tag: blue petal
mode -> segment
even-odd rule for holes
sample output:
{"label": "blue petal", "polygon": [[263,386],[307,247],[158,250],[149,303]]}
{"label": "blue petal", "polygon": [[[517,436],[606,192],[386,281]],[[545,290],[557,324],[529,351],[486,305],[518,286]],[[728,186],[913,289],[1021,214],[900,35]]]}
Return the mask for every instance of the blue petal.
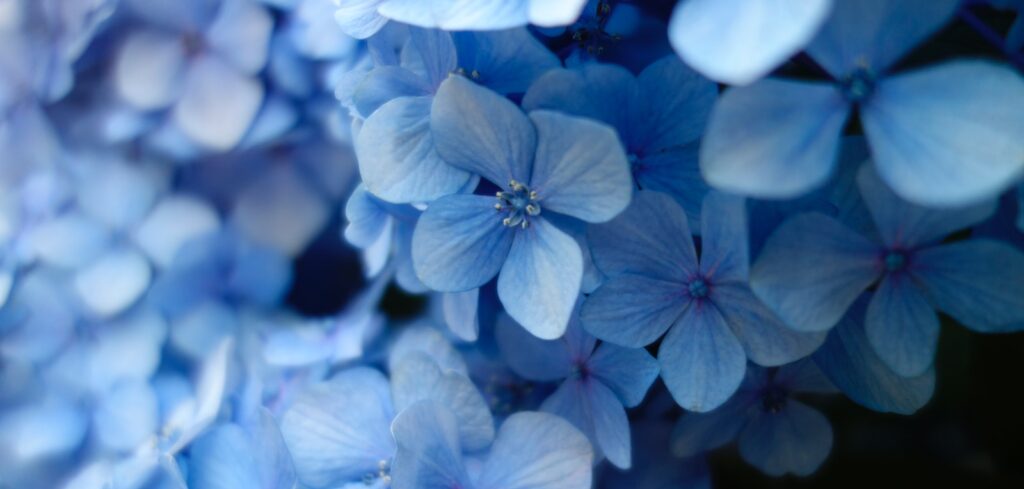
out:
{"label": "blue petal", "polygon": [[353,0],[344,2],[338,2],[334,18],[345,34],[357,39],[366,39],[374,35],[387,23],[388,19],[377,12],[377,7],[383,0]]}
{"label": "blue petal", "polygon": [[184,47],[179,38],[156,30],[142,30],[130,34],[121,44],[113,65],[113,83],[118,95],[126,102],[141,110],[152,110],[166,107],[172,104],[179,94],[186,64]]}
{"label": "blue petal", "polygon": [[657,340],[682,314],[688,303],[684,284],[633,274],[615,275],[608,279],[586,299],[581,309],[580,319],[585,329],[600,339],[626,347],[641,348]]}
{"label": "blue petal", "polygon": [[234,489],[265,488],[259,477],[259,463],[253,450],[253,439],[237,424],[225,424],[216,427],[194,442],[190,449],[189,486],[195,489]]}
{"label": "blue petal", "polygon": [[444,371],[454,371],[468,376],[467,366],[461,355],[441,332],[427,324],[420,323],[406,327],[400,334],[392,346],[388,358],[388,367],[391,372],[397,370],[399,363],[406,357],[420,352],[433,359]]}
{"label": "blue petal", "polygon": [[360,183],[350,195],[345,205],[345,217],[347,221],[344,231],[344,238],[353,245],[362,248],[370,247],[386,230],[390,216],[369,192],[364,185]]}
{"label": "blue petal", "polygon": [[379,461],[390,459],[395,449],[390,430],[391,422],[394,415],[387,379],[376,370],[360,367],[341,372],[329,381],[311,385],[296,397],[293,404],[284,414],[281,421],[281,431],[294,460],[297,475],[304,484],[317,488],[330,487],[344,482],[359,480],[367,473],[377,473]]}
{"label": "blue petal", "polygon": [[926,294],[938,308],[972,330],[985,333],[1020,331],[1024,326],[1024,268],[1024,255],[1017,249],[1005,243],[983,239],[976,239],[918,251],[913,256],[911,272],[914,278],[922,284]]}
{"label": "blue petal", "polygon": [[254,75],[260,72],[266,63],[269,45],[274,26],[274,19],[268,10],[260,4],[244,0],[227,0],[222,2],[216,18],[206,31],[206,41],[210,50],[245,74]]}
{"label": "blue petal", "polygon": [[970,206],[946,209],[937,209],[921,207],[902,200],[897,196],[882,182],[873,168],[869,165],[865,165],[858,171],[857,182],[862,196],[883,241],[888,247],[906,250],[937,241],[956,231],[965,229],[986,219],[995,212],[997,203],[993,200]]}
{"label": "blue petal", "polygon": [[425,401],[416,404],[405,410],[396,417],[392,429],[398,448],[391,470],[392,489],[444,489],[464,487],[471,487],[462,459],[458,436],[458,421],[453,413],[440,404],[432,401]]}
{"label": "blue petal", "polygon": [[686,215],[679,206],[669,196],[655,192],[641,191],[637,193],[631,205],[616,218],[608,223],[590,227],[589,237],[595,264],[605,275],[614,276],[629,273],[680,283],[698,272],[698,263]]}
{"label": "blue petal", "polygon": [[721,406],[711,411],[703,413],[685,413],[678,421],[672,432],[671,451],[676,457],[689,457],[713,450],[733,441],[747,421],[748,412],[752,405],[753,398],[742,393],[734,396]]}
{"label": "blue petal", "polygon": [[610,388],[626,407],[635,407],[642,402],[648,390],[657,378],[660,370],[658,363],[644,348],[624,348],[611,343],[605,343],[598,348],[587,363],[587,367],[592,375]]}
{"label": "blue petal", "polygon": [[487,282],[501,269],[512,246],[517,232],[502,224],[501,217],[494,211],[494,198],[474,195],[453,195],[438,200],[431,204],[422,215],[413,234],[412,249],[412,259],[418,276],[427,286],[440,291],[463,291],[479,287]]}
{"label": "blue petal", "polygon": [[659,347],[658,359],[661,365],[662,378],[676,402],[689,411],[705,412],[712,410],[723,404],[736,390],[742,381],[746,370],[746,357],[740,343],[728,327],[724,319],[714,307],[705,303],[693,303],[667,334]]}
{"label": "blue petal", "polygon": [[491,444],[495,435],[494,425],[489,406],[470,379],[463,374],[452,371],[443,372],[436,362],[423,353],[416,353],[405,356],[397,364],[397,368],[391,372],[391,389],[396,411],[400,412],[420,401],[427,400],[435,401],[449,409],[459,422],[457,429],[461,447],[467,451],[477,451],[485,448]]}
{"label": "blue petal", "polygon": [[434,100],[430,121],[430,127],[438,152],[444,160],[455,167],[478,174],[495,184],[504,187],[511,179],[524,183],[528,181],[537,138],[534,128],[520,109],[507,99],[460,76],[451,76],[442,83]]}
{"label": "blue petal", "polygon": [[849,112],[849,107],[834,87],[818,83],[766,79],[750,86],[730,89],[720,98],[710,118],[700,154],[702,172],[710,185],[723,190],[761,198],[779,199],[796,197],[822,184],[833,171],[841,133]]}
{"label": "blue petal", "polygon": [[630,149],[634,131],[634,124],[640,122],[638,117],[640,97],[639,87],[633,75],[621,66],[612,64],[590,63],[572,70],[566,69],[557,69],[547,72],[534,83],[523,97],[522,106],[527,111],[545,109],[597,120],[615,128],[626,146]]}
{"label": "blue petal", "polygon": [[88,309],[100,317],[111,317],[126,309],[140,297],[150,285],[152,274],[149,264],[141,254],[132,249],[114,249],[109,251],[95,262],[77,273],[74,278],[74,288]]}
{"label": "blue petal", "polygon": [[884,0],[836,0],[831,15],[822,27],[818,35],[807,47],[807,52],[833,76],[839,78],[860,67],[867,67],[877,72],[885,71],[917,45],[948,22],[960,2],[956,0],[911,0],[896,2]]}
{"label": "blue petal", "polygon": [[501,94],[524,93],[540,75],[549,70],[560,66],[558,58],[541,43],[525,27],[491,32],[455,32],[453,36],[458,53],[459,67],[472,75],[473,80]]}
{"label": "blue petal", "polygon": [[633,175],[638,189],[665,193],[673,197],[683,208],[687,216],[690,228],[696,231],[700,229],[701,203],[710,188],[702,175],[698,160],[698,147],[696,142],[684,146],[676,147],[639,157],[633,165]]}
{"label": "blue petal", "polygon": [[638,76],[639,90],[642,95],[640,116],[634,121],[639,127],[633,128],[629,142],[631,149],[643,149],[646,157],[653,152],[659,152],[685,145],[692,145],[696,150],[696,143],[702,135],[718,94],[717,86],[688,67],[675,56],[667,56],[647,66]]}
{"label": "blue petal", "polygon": [[960,206],[992,197],[1011,185],[1024,171],[1024,141],[1019,136],[1024,130],[1024,79],[1011,68],[984,61],[956,61],[885,79],[878,83],[875,92],[861,110],[861,118],[880,176],[904,199],[926,206]]}
{"label": "blue petal", "polygon": [[573,424],[591,440],[597,454],[603,454],[615,467],[626,468],[631,467],[631,451],[629,429],[629,422],[622,404],[611,390],[601,383],[590,380],[568,379],[542,405],[542,410],[559,416]]}
{"label": "blue petal", "polygon": [[450,33],[443,31],[411,28],[409,32],[409,43],[410,49],[403,49],[402,65],[419,71],[423,74],[430,88],[437,88],[449,75],[456,67],[458,56]]}
{"label": "blue petal", "polygon": [[593,223],[609,221],[629,206],[632,195],[629,164],[618,137],[610,127],[585,119],[569,116],[557,112],[543,111],[531,111],[530,117],[537,129],[537,146],[535,159],[529,187],[538,193],[542,209],[548,209]]}
{"label": "blue petal", "polygon": [[765,75],[797,52],[812,39],[829,12],[832,3],[827,0],[687,0],[678,4],[669,25],[669,38],[674,48],[686,62],[714,80],[736,85],[746,85]]}
{"label": "blue petal", "polygon": [[716,284],[731,282],[746,283],[749,275],[749,245],[747,219],[744,199],[717,192],[711,192],[705,198],[702,206],[701,229],[702,249],[700,261],[700,273]]}
{"label": "blue petal", "polygon": [[811,354],[825,341],[826,332],[798,332],[787,327],[743,284],[713,285],[709,296],[741,343],[748,358],[759,365],[766,366],[776,366],[789,363]]}
{"label": "blue petal", "polygon": [[88,426],[88,420],[72,402],[56,396],[48,396],[42,400],[19,408],[7,410],[0,419],[0,441],[10,452],[14,460],[30,463],[44,457],[65,454],[79,446],[85,436]]}
{"label": "blue petal", "polygon": [[445,322],[453,333],[461,339],[467,341],[475,341],[479,335],[478,305],[479,301],[479,289],[473,289],[464,292],[444,293],[442,299],[442,305]]}
{"label": "blue petal", "polygon": [[839,321],[843,314],[857,298],[882,273],[878,261],[878,249],[873,243],[850,230],[836,220],[817,213],[808,213],[791,218],[780,226],[768,240],[752,270],[750,284],[753,291],[785,324],[799,331],[820,331],[829,329]]}
{"label": "blue petal", "polygon": [[475,487],[484,488],[576,489],[590,489],[592,480],[593,451],[585,436],[567,422],[551,414],[531,412],[519,412],[509,417],[502,425]]}
{"label": "blue petal", "polygon": [[470,174],[448,164],[438,155],[431,129],[431,106],[434,100],[429,97],[401,97],[384,104],[365,121],[354,143],[361,175],[367,188],[374,194],[386,201],[397,203],[428,202],[443,196],[458,192],[470,179]]}
{"label": "blue petal", "polygon": [[499,276],[497,286],[498,295],[508,314],[531,333],[543,339],[552,339],[560,337],[567,327],[579,293],[583,275],[582,251],[574,239],[543,218],[531,220],[528,228],[515,231],[515,238]]}
{"label": "blue petal", "polygon": [[530,23],[540,27],[552,27],[569,25],[579,19],[581,14],[588,2],[585,0],[529,0],[529,6],[527,12]]}
{"label": "blue petal", "polygon": [[875,411],[909,415],[921,408],[930,400],[935,388],[935,371],[931,368],[921,375],[913,377],[902,377],[893,372],[876,354],[870,344],[863,328],[848,314],[840,324],[831,331],[824,345],[812,357],[832,382],[837,387],[853,401]]}
{"label": "blue petal", "polygon": [[820,412],[794,399],[788,399],[784,408],[777,413],[759,411],[748,423],[740,435],[739,448],[742,458],[770,476],[780,476],[786,473],[792,473],[799,476],[808,476],[817,470],[827,457],[833,444],[833,435],[830,423]]}
{"label": "blue petal", "polygon": [[149,212],[158,195],[158,188],[162,183],[159,178],[141,168],[121,163],[106,163],[91,168],[81,181],[77,198],[77,202],[84,212],[115,230],[120,230],[139,223]]}
{"label": "blue petal", "polygon": [[496,322],[494,336],[503,358],[513,372],[526,379],[541,382],[553,382],[570,376],[575,358],[571,358],[566,343],[561,340],[542,340],[524,329],[503,313]]}
{"label": "blue petal", "polygon": [[379,107],[389,101],[399,97],[407,97],[423,96],[431,94],[431,89],[421,77],[409,70],[396,66],[378,66],[369,72],[357,86],[352,96],[352,101],[356,109],[361,116],[366,118],[373,114]]}
{"label": "blue petal", "polygon": [[163,198],[153,209],[142,223],[134,230],[134,240],[159,269],[170,267],[179,250],[188,242],[202,235],[214,232],[220,227],[220,219],[215,209],[206,201],[192,196],[172,194]]}
{"label": "blue petal", "polygon": [[27,242],[38,260],[46,264],[67,268],[76,268],[88,264],[106,250],[111,238],[103,225],[76,212],[72,212],[44,222],[29,231]]}
{"label": "blue petal", "polygon": [[258,81],[241,73],[217,58],[209,55],[200,57],[191,63],[185,78],[182,95],[172,112],[173,120],[184,135],[197,144],[216,151],[226,151],[237,145],[248,130],[258,113],[264,98],[264,88]]}
{"label": "blue petal", "polygon": [[136,448],[158,430],[158,408],[157,399],[153,391],[145,381],[138,380],[120,383],[106,392],[100,400],[93,415],[95,434],[102,445],[109,449],[121,452],[127,452]]}
{"label": "blue petal", "polygon": [[939,321],[931,305],[909,275],[897,273],[888,275],[883,279],[867,308],[865,322],[865,332],[870,343],[881,359],[898,375],[909,377],[921,375],[932,365],[937,346],[939,333]]}

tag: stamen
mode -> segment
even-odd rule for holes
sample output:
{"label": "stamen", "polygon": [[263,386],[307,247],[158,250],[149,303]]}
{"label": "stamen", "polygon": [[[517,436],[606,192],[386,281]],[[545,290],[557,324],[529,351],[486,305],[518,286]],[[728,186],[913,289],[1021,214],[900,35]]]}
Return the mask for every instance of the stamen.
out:
{"label": "stamen", "polygon": [[509,191],[497,191],[495,195],[498,200],[494,207],[499,212],[507,212],[501,223],[507,227],[519,227],[526,230],[529,226],[529,218],[540,215],[542,211],[537,192],[530,190],[525,184],[513,179],[508,184]]}

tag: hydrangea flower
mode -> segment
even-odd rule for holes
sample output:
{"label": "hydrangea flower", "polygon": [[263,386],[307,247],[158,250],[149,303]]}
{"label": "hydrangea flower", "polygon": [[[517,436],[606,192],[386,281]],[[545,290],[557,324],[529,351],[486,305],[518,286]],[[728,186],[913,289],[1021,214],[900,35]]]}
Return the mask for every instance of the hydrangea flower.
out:
{"label": "hydrangea flower", "polygon": [[1024,284],[1024,254],[1010,246],[988,239],[974,239],[946,244],[940,241],[951,233],[984,220],[994,211],[993,203],[943,211],[924,208],[902,201],[888,189],[869,166],[862,167],[856,180],[877,232],[865,237],[835,219],[814,213],[799,215],[782,224],[768,240],[751,274],[751,288],[789,326],[800,331],[821,331],[833,327],[865,289],[878,283],[867,310],[865,330],[878,355],[900,375],[915,377],[931,365],[938,339],[939,325],[936,308],[952,316],[968,328],[981,332],[1017,331],[1024,326],[1024,299],[1011,291]]}
{"label": "hydrangea flower", "polygon": [[417,274],[426,285],[439,291],[458,292],[482,286],[499,272],[498,295],[509,314],[533,334],[546,340],[560,337],[566,327],[583,279],[583,255],[576,241],[557,226],[564,215],[588,222],[604,222],[613,218],[628,205],[632,192],[628,164],[620,142],[611,128],[591,121],[548,111],[534,111],[527,115],[505,98],[460,76],[451,76],[441,85],[431,115],[431,131],[439,153],[449,165],[480,175],[501,189],[494,198],[481,195],[451,195],[436,200],[424,211],[413,235],[413,261]]}
{"label": "hydrangea flower", "polygon": [[513,371],[527,379],[540,382],[561,382],[558,388],[541,406],[540,410],[561,416],[587,435],[599,459],[602,455],[617,467],[628,468],[632,465],[632,447],[629,434],[629,422],[624,408],[639,406],[648,389],[658,376],[658,363],[645,350],[638,348],[625,348],[609,343],[598,345],[596,339],[581,328],[575,313],[564,335],[559,340],[547,341],[539,339],[509,320],[497,322],[495,335],[503,357]]}
{"label": "hydrangea flower", "polygon": [[743,199],[711,192],[704,200],[702,219],[702,252],[698,260],[685,214],[671,198],[657,192],[639,191],[631,207],[610,223],[593,227],[590,236],[596,265],[609,277],[606,282],[584,301],[581,311],[582,326],[597,338],[623,346],[637,348],[650,344],[667,332],[657,351],[663,380],[677,402],[687,410],[707,412],[726,402],[743,380],[748,358],[759,364],[769,366],[785,364],[810,354],[821,344],[825,335],[791,332],[748,289],[748,240]]}
{"label": "hydrangea flower", "polygon": [[696,74],[673,56],[660,59],[648,66],[636,77],[618,65],[591,63],[571,70],[561,69],[549,71],[537,79],[525,95],[522,104],[525,110],[547,109],[598,120],[616,129],[627,153],[636,188],[653,190],[670,194],[682,204],[693,224],[699,223],[700,203],[708,188],[700,174],[697,159],[700,137],[717,95],[717,89],[714,84]]}
{"label": "hydrangea flower", "polygon": [[822,184],[833,171],[841,132],[853,108],[857,108],[880,177],[903,199],[925,206],[959,206],[983,200],[1006,188],[1024,169],[1024,140],[1015,136],[1024,129],[1024,79],[1007,66],[981,60],[955,60],[900,74],[889,73],[898,60],[948,21],[959,2],[955,0],[890,2],[883,0],[837,0],[831,16],[806,51],[834,79],[830,82],[804,81],[770,78],[752,85],[727,91],[711,115],[700,158],[703,175],[713,187],[762,198],[791,198]]}
{"label": "hydrangea flower", "polygon": [[827,418],[820,412],[797,399],[795,395],[806,393],[832,393],[836,390],[822,374],[813,361],[808,359],[776,368],[766,369],[751,365],[741,387],[729,401],[711,412],[685,414],[677,424],[673,433],[672,450],[678,456],[687,457],[720,447],[738,439],[740,456],[747,462],[769,475],[780,476],[789,473],[801,476],[809,475],[818,469],[830,453],[833,443],[832,427]]}

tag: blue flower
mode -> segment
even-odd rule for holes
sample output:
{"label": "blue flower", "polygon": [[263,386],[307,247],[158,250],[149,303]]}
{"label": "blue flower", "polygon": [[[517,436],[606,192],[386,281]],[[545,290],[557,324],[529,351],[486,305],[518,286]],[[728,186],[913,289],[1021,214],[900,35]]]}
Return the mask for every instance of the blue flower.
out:
{"label": "blue flower", "polygon": [[940,240],[955,231],[969,227],[987,218],[994,211],[994,202],[944,211],[923,208],[901,200],[884,185],[872,168],[864,166],[856,179],[875,228],[866,238],[835,219],[811,212],[793,217],[778,228],[766,244],[751,274],[751,288],[787,325],[799,331],[824,331],[835,325],[855,300],[872,285],[878,283],[866,312],[866,334],[880,357],[900,375],[917,376],[932,364],[938,339],[939,325],[936,307],[975,332],[1012,332],[1024,327],[1024,297],[1013,292],[1024,285],[1024,254],[1008,245],[987,239],[974,239],[941,245]]}
{"label": "blue flower", "polygon": [[688,69],[675,55],[655,61],[636,77],[618,65],[590,63],[573,70],[551,70],[536,80],[523,99],[524,110],[549,109],[598,120],[616,129],[627,153],[636,187],[667,193],[683,204],[692,225],[699,222],[700,204],[708,188],[700,174],[697,159],[700,138],[717,95],[717,86]]}
{"label": "blue flower", "polygon": [[451,166],[478,174],[500,188],[496,198],[479,195],[451,195],[434,201],[422,215],[413,236],[413,262],[420,280],[435,290],[457,292],[481,286],[501,271],[498,281],[498,296],[510,315],[532,333],[543,339],[557,338],[564,332],[582,282],[584,264],[579,244],[556,225],[559,214],[589,222],[606,222],[627,207],[632,192],[628,164],[620,142],[611,129],[595,122],[548,111],[533,111],[528,117],[506,99],[457,75],[443,82],[434,104],[430,127],[439,153]]}
{"label": "blue flower", "polygon": [[729,401],[711,412],[685,414],[679,421],[673,433],[672,450],[677,456],[688,457],[723,446],[738,438],[740,457],[769,475],[780,476],[789,473],[805,477],[816,471],[828,456],[833,444],[833,435],[830,423],[824,415],[793,396],[803,393],[832,393],[836,390],[822,374],[813,361],[809,359],[777,368],[765,369],[751,365],[741,387]]}
{"label": "blue flower", "polygon": [[563,338],[552,341],[540,340],[509,320],[498,320],[495,334],[504,359],[517,374],[529,380],[541,382],[561,381],[558,389],[544,401],[541,410],[561,416],[587,435],[598,456],[604,454],[614,466],[628,469],[632,463],[629,424],[624,407],[637,407],[658,375],[658,363],[642,348],[624,348],[607,342],[597,346],[595,338],[582,330],[574,313]]}
{"label": "blue flower", "polygon": [[512,487],[539,489],[587,489],[591,487],[593,454],[585,436],[561,418],[547,413],[519,412],[509,417],[502,425],[489,452],[480,466],[471,471],[463,457],[458,431],[460,419],[444,405],[429,400],[410,406],[396,418],[392,428],[398,449],[392,469],[392,489],[498,489]]}
{"label": "blue flower", "polygon": [[958,4],[956,0],[931,1],[837,0],[831,17],[806,51],[834,80],[828,83],[771,78],[726,92],[711,115],[700,158],[704,176],[713,187],[763,198],[791,198],[823,183],[834,168],[841,132],[852,110],[857,108],[880,177],[903,199],[925,206],[953,206],[969,204],[991,197],[1011,184],[1024,168],[1024,139],[1015,136],[1024,130],[1024,79],[1008,67],[981,60],[952,61],[893,76],[887,72],[900,58],[948,21]]}
{"label": "blue flower", "polygon": [[801,334],[791,331],[754,297],[747,285],[748,267],[748,242],[744,200],[712,192],[704,200],[702,215],[702,252],[699,262],[684,212],[671,198],[657,192],[640,192],[629,209],[613,221],[590,229],[595,263],[609,279],[584,302],[580,315],[583,326],[598,338],[627,347],[644,347],[668,332],[660,344],[658,356],[663,380],[678,403],[688,410],[709,411],[724,403],[742,382],[748,358],[761,365],[772,366],[790,362],[812,353],[824,339],[824,334]]}
{"label": "blue flower", "polygon": [[814,36],[827,17],[832,6],[832,0],[681,0],[673,13],[669,27],[670,41],[683,60],[709,78],[734,85],[746,85],[762,77],[803,48]]}

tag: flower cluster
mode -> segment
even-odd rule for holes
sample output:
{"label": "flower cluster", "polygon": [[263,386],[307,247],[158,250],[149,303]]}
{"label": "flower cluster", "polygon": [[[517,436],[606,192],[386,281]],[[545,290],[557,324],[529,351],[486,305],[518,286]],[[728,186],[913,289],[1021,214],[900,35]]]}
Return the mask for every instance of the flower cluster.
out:
{"label": "flower cluster", "polygon": [[[815,474],[833,450],[833,428],[822,407],[843,397],[870,411],[910,415],[929,403],[935,390],[940,322],[988,335],[1024,331],[1024,3],[1007,0],[359,0],[0,0],[0,445],[0,488],[127,489],[640,489],[711,487],[708,453],[736,442],[741,459],[768,476]],[[963,55],[946,44],[926,49],[950,25],[967,26],[993,45],[983,56]],[[1005,16],[1006,32],[994,31],[976,12]]]}

